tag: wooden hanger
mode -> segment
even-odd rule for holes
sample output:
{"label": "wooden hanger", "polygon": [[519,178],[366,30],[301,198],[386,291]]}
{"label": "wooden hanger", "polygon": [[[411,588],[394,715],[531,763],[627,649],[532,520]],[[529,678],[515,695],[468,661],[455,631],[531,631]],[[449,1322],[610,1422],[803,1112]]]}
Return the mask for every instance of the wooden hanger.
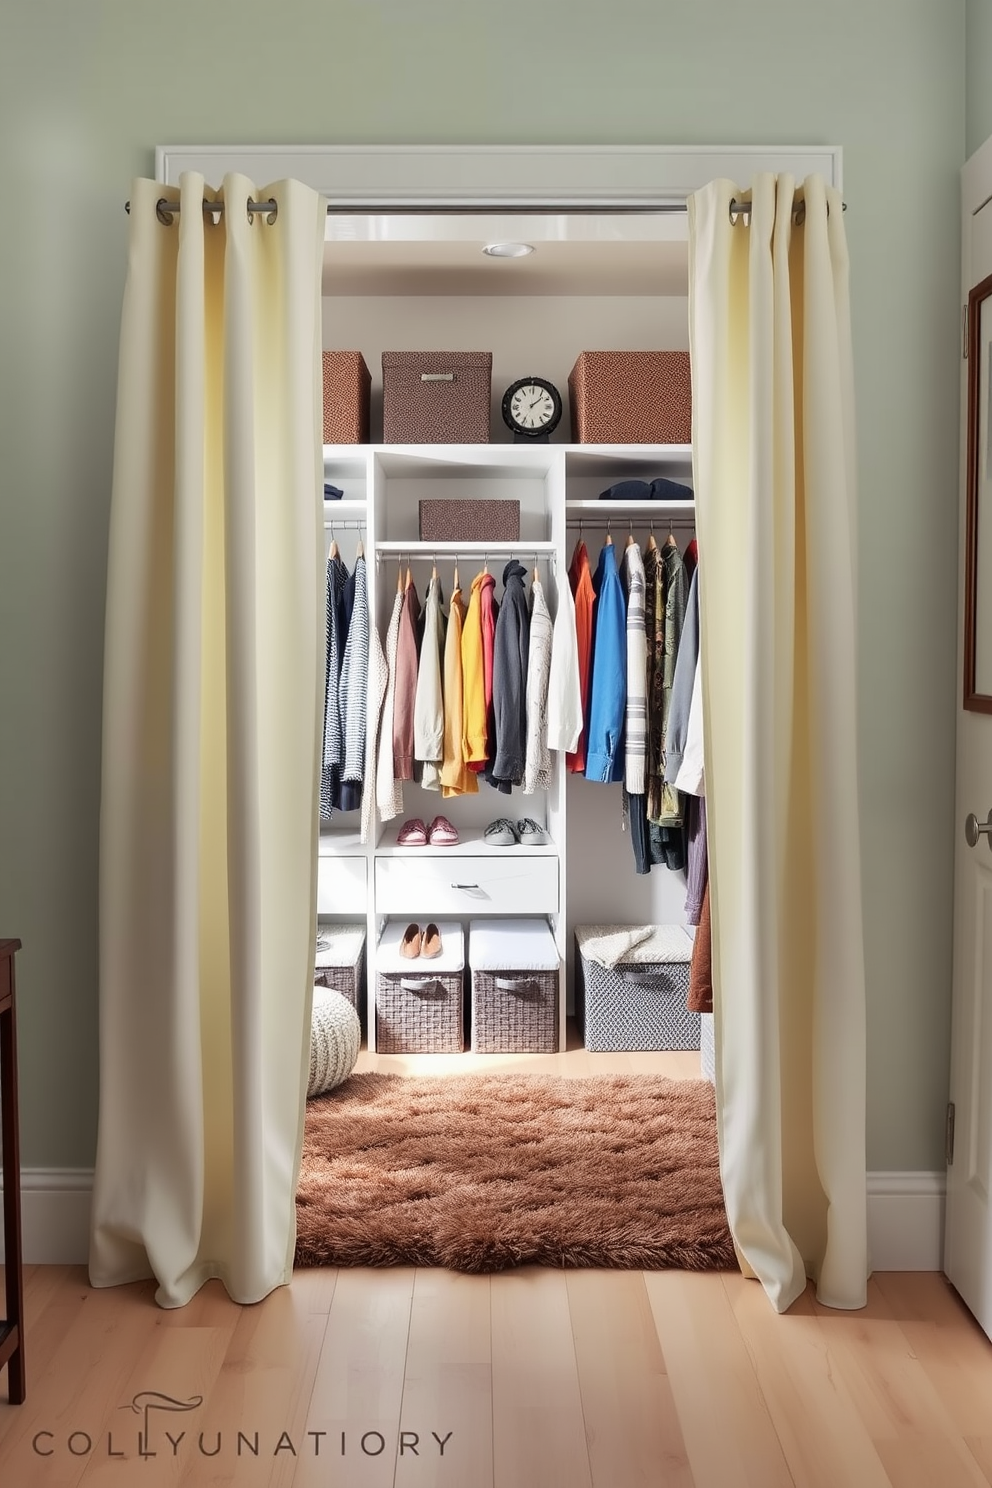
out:
{"label": "wooden hanger", "polygon": [[335,559],[339,557],[339,548],[336,540],[332,533],[332,537],[330,545],[329,556],[330,559]]}
{"label": "wooden hanger", "polygon": [[412,577],[412,572],[410,564],[408,562],[405,579],[405,588],[410,588],[413,582]]}
{"label": "wooden hanger", "polygon": [[532,582],[540,582],[539,568],[536,562],[533,569]]}
{"label": "wooden hanger", "polygon": [[397,583],[396,587],[397,593],[401,594],[403,591],[403,577],[401,560],[398,559],[397,578]]}
{"label": "wooden hanger", "polygon": [[456,559],[454,564],[453,577],[453,589],[457,591],[460,587],[459,582],[458,564]]}
{"label": "wooden hanger", "polygon": [[360,531],[358,539],[356,554],[356,559],[359,558],[364,557],[364,546],[362,536]]}
{"label": "wooden hanger", "polygon": [[657,547],[656,541],[654,536],[653,521],[650,525],[649,535],[646,541],[645,548],[646,551],[655,551]]}

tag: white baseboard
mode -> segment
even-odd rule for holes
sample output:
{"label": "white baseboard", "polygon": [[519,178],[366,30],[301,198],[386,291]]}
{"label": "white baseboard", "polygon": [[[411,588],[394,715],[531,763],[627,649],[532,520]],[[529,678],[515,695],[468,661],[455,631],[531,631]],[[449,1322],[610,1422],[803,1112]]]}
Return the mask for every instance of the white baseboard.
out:
{"label": "white baseboard", "polygon": [[875,1171],[867,1174],[867,1199],[869,1258],[872,1271],[942,1271],[946,1176],[945,1171]]}
{"label": "white baseboard", "polygon": [[[944,1172],[902,1172],[869,1172],[867,1186],[867,1203],[870,1262],[873,1270],[939,1271],[942,1267],[945,1184]],[[22,1229],[24,1261],[29,1264],[86,1264],[88,1257],[89,1229],[93,1171],[82,1169],[26,1169],[22,1171]]]}
{"label": "white baseboard", "polygon": [[[90,1216],[94,1173],[92,1169],[21,1168],[21,1209],[22,1251],[24,1264],[86,1264],[88,1260]],[[3,1237],[0,1233],[0,1260],[3,1256]]]}

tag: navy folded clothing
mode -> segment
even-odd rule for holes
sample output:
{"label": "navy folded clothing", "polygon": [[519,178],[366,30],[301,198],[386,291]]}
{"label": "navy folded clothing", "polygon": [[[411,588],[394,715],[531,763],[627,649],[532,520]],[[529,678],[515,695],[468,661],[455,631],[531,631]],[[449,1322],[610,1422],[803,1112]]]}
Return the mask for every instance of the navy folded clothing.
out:
{"label": "navy folded clothing", "polygon": [[660,477],[649,482],[635,479],[624,480],[616,483],[600,494],[598,499],[624,501],[669,500],[693,500],[692,488],[668,478]]}
{"label": "navy folded clothing", "polygon": [[324,500],[339,500],[343,498],[344,493],[342,489],[337,487],[325,481],[324,486]]}

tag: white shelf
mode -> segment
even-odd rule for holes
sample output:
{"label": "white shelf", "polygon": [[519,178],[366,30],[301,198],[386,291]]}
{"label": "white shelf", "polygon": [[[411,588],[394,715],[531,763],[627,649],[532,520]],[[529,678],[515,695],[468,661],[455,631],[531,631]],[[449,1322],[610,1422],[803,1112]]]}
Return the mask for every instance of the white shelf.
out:
{"label": "white shelf", "polygon": [[401,846],[393,839],[381,842],[375,849],[376,857],[428,857],[432,860],[446,858],[490,856],[497,858],[543,857],[557,857],[560,850],[557,844],[550,842],[537,846],[517,844],[509,846],[497,846],[485,842],[483,830],[477,828],[459,829],[460,839],[458,843],[446,846],[428,844],[424,846]]}
{"label": "white shelf", "polygon": [[319,844],[318,853],[320,857],[331,857],[344,854],[365,854],[367,850],[366,844],[361,843],[360,829],[327,830],[321,829],[319,836]]}
{"label": "white shelf", "polygon": [[530,541],[523,539],[516,542],[495,541],[491,542],[470,541],[460,542],[450,541],[436,542],[422,539],[377,541],[373,545],[375,552],[384,556],[418,553],[426,557],[437,556],[511,556],[519,554],[554,557],[557,552],[557,544],[547,541]]}

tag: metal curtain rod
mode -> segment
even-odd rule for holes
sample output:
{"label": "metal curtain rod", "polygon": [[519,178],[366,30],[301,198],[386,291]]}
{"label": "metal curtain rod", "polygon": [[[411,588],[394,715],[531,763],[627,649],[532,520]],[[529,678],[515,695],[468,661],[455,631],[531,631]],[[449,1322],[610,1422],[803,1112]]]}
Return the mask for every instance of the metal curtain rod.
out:
{"label": "metal curtain rod", "polygon": [[[473,208],[466,205],[407,203],[394,202],[384,206],[364,202],[348,203],[336,201],[327,205],[327,215],[370,213],[376,216],[391,213],[402,215],[472,215],[473,211],[484,210],[491,213],[541,215],[553,209],[546,204],[491,203]],[[688,212],[688,201],[653,203],[554,203],[554,213],[582,214],[586,213],[668,215]],[[249,198],[246,205],[249,221],[257,214],[263,214],[270,225],[277,220],[278,203],[273,199],[255,201]],[[179,202],[160,197],[156,204],[156,213],[163,225],[172,225],[173,217],[181,210]],[[731,219],[750,215],[750,203],[732,198],[729,207]],[[214,216],[225,212],[224,201],[203,201],[202,211]],[[799,201],[792,210],[800,223],[805,217],[805,204]],[[124,208],[129,214],[131,203],[127,201]],[[846,212],[848,203],[842,202],[842,209]]]}

